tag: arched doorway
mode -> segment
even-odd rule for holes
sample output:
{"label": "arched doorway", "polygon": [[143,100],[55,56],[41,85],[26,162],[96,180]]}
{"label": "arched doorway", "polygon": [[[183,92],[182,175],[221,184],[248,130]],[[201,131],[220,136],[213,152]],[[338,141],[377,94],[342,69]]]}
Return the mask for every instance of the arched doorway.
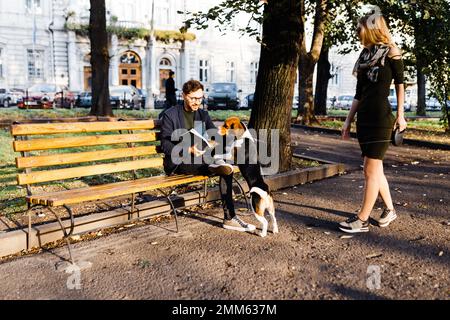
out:
{"label": "arched doorway", "polygon": [[169,77],[169,72],[174,69],[173,68],[171,61],[167,58],[162,58],[159,63],[159,77],[160,83],[159,87],[160,93],[161,95],[165,95],[166,88],[165,87],[165,83],[166,81]]}
{"label": "arched doorway", "polygon": [[90,65],[90,60],[91,56],[90,54],[86,54],[85,56],[84,54],[83,61],[84,65],[83,68],[84,88],[85,91],[91,91],[92,89],[92,69]]}
{"label": "arched doorway", "polygon": [[141,61],[138,55],[131,51],[127,51],[120,57],[119,72],[119,81],[120,85],[132,85],[138,88],[141,88],[142,77],[141,72]]}

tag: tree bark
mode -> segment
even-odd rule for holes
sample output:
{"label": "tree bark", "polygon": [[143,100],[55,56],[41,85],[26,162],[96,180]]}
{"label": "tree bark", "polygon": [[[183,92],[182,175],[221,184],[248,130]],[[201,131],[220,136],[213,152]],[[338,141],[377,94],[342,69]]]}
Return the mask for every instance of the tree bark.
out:
{"label": "tree bark", "polygon": [[303,124],[308,125],[316,121],[314,114],[313,85],[314,66],[315,64],[310,58],[310,57],[306,50],[306,48],[303,43],[300,50],[298,71],[299,77],[299,100],[298,117],[301,113],[302,117],[301,120]]}
{"label": "tree bark", "polygon": [[426,81],[422,66],[420,62],[420,57],[416,57],[417,61],[417,65],[416,63],[417,69],[417,95],[418,93],[417,102],[417,106],[416,115],[421,116],[425,116],[426,114]]}
{"label": "tree bark", "polygon": [[317,76],[316,83],[314,104],[315,108],[315,115],[327,115],[327,97],[328,85],[329,81],[332,77],[330,71],[331,65],[329,61],[329,48],[323,46],[319,59],[317,67]]}
{"label": "tree bark", "polygon": [[[297,120],[301,120],[303,124],[308,125],[317,121],[314,115],[313,81],[314,68],[319,58],[323,43],[324,37],[325,24],[329,13],[329,8],[330,4],[329,0],[316,0],[316,8],[314,22],[314,29],[312,42],[310,51],[307,52],[304,32],[302,36],[303,39],[299,53],[299,66],[298,70],[299,74],[299,106],[297,116]],[[305,30],[305,0],[301,0],[302,15],[301,20],[302,26],[302,30]]]}
{"label": "tree bark", "polygon": [[269,1],[264,10],[263,33],[259,67],[254,99],[254,105],[251,112],[249,127],[256,129],[278,129],[280,138],[279,145],[279,172],[290,170],[292,160],[291,139],[290,132],[292,104],[298,61],[298,56],[303,26],[300,21],[301,9],[299,0],[278,0],[276,1]]}
{"label": "tree bark", "polygon": [[109,95],[109,61],[108,38],[106,27],[106,17],[105,0],[90,0],[90,12],[89,35],[91,46],[92,87],[92,106],[90,114],[98,116],[113,116]]}

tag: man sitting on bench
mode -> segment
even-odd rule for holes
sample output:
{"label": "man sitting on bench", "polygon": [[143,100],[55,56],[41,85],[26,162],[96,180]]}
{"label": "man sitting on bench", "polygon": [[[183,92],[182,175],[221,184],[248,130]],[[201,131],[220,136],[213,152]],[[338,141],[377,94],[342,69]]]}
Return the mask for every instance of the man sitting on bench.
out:
{"label": "man sitting on bench", "polygon": [[162,149],[165,155],[164,160],[164,169],[167,175],[178,174],[187,174],[207,176],[216,175],[223,177],[226,187],[221,189],[221,194],[224,212],[223,228],[238,231],[251,231],[255,230],[255,226],[244,222],[236,215],[232,196],[233,166],[224,162],[209,164],[205,163],[201,151],[194,144],[188,148],[190,161],[174,164],[172,157],[172,152],[175,146],[182,141],[172,141],[172,135],[175,130],[180,129],[184,129],[188,130],[195,129],[199,134],[203,136],[206,130],[217,129],[214,125],[207,111],[200,109],[199,108],[203,101],[204,87],[199,81],[194,80],[190,80],[183,85],[183,91],[182,96],[184,101],[183,105],[174,106],[164,111],[161,124],[161,143]]}

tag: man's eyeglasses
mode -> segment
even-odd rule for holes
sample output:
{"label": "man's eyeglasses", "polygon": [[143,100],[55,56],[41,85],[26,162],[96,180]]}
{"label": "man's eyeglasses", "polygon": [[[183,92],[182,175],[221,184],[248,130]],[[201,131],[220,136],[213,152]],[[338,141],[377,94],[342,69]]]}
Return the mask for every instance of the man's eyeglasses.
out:
{"label": "man's eyeglasses", "polygon": [[185,96],[189,101],[194,102],[202,102],[204,98],[203,96],[201,97],[195,97]]}

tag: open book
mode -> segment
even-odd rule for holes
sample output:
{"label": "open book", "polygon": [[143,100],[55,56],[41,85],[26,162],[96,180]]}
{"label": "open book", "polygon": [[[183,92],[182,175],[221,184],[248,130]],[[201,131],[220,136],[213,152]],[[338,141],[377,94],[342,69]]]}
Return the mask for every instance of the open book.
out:
{"label": "open book", "polygon": [[194,135],[195,136],[199,137],[202,141],[204,141],[209,148],[214,148],[214,145],[213,145],[203,136],[194,128],[192,128],[192,129],[182,135],[190,134],[189,133]]}

